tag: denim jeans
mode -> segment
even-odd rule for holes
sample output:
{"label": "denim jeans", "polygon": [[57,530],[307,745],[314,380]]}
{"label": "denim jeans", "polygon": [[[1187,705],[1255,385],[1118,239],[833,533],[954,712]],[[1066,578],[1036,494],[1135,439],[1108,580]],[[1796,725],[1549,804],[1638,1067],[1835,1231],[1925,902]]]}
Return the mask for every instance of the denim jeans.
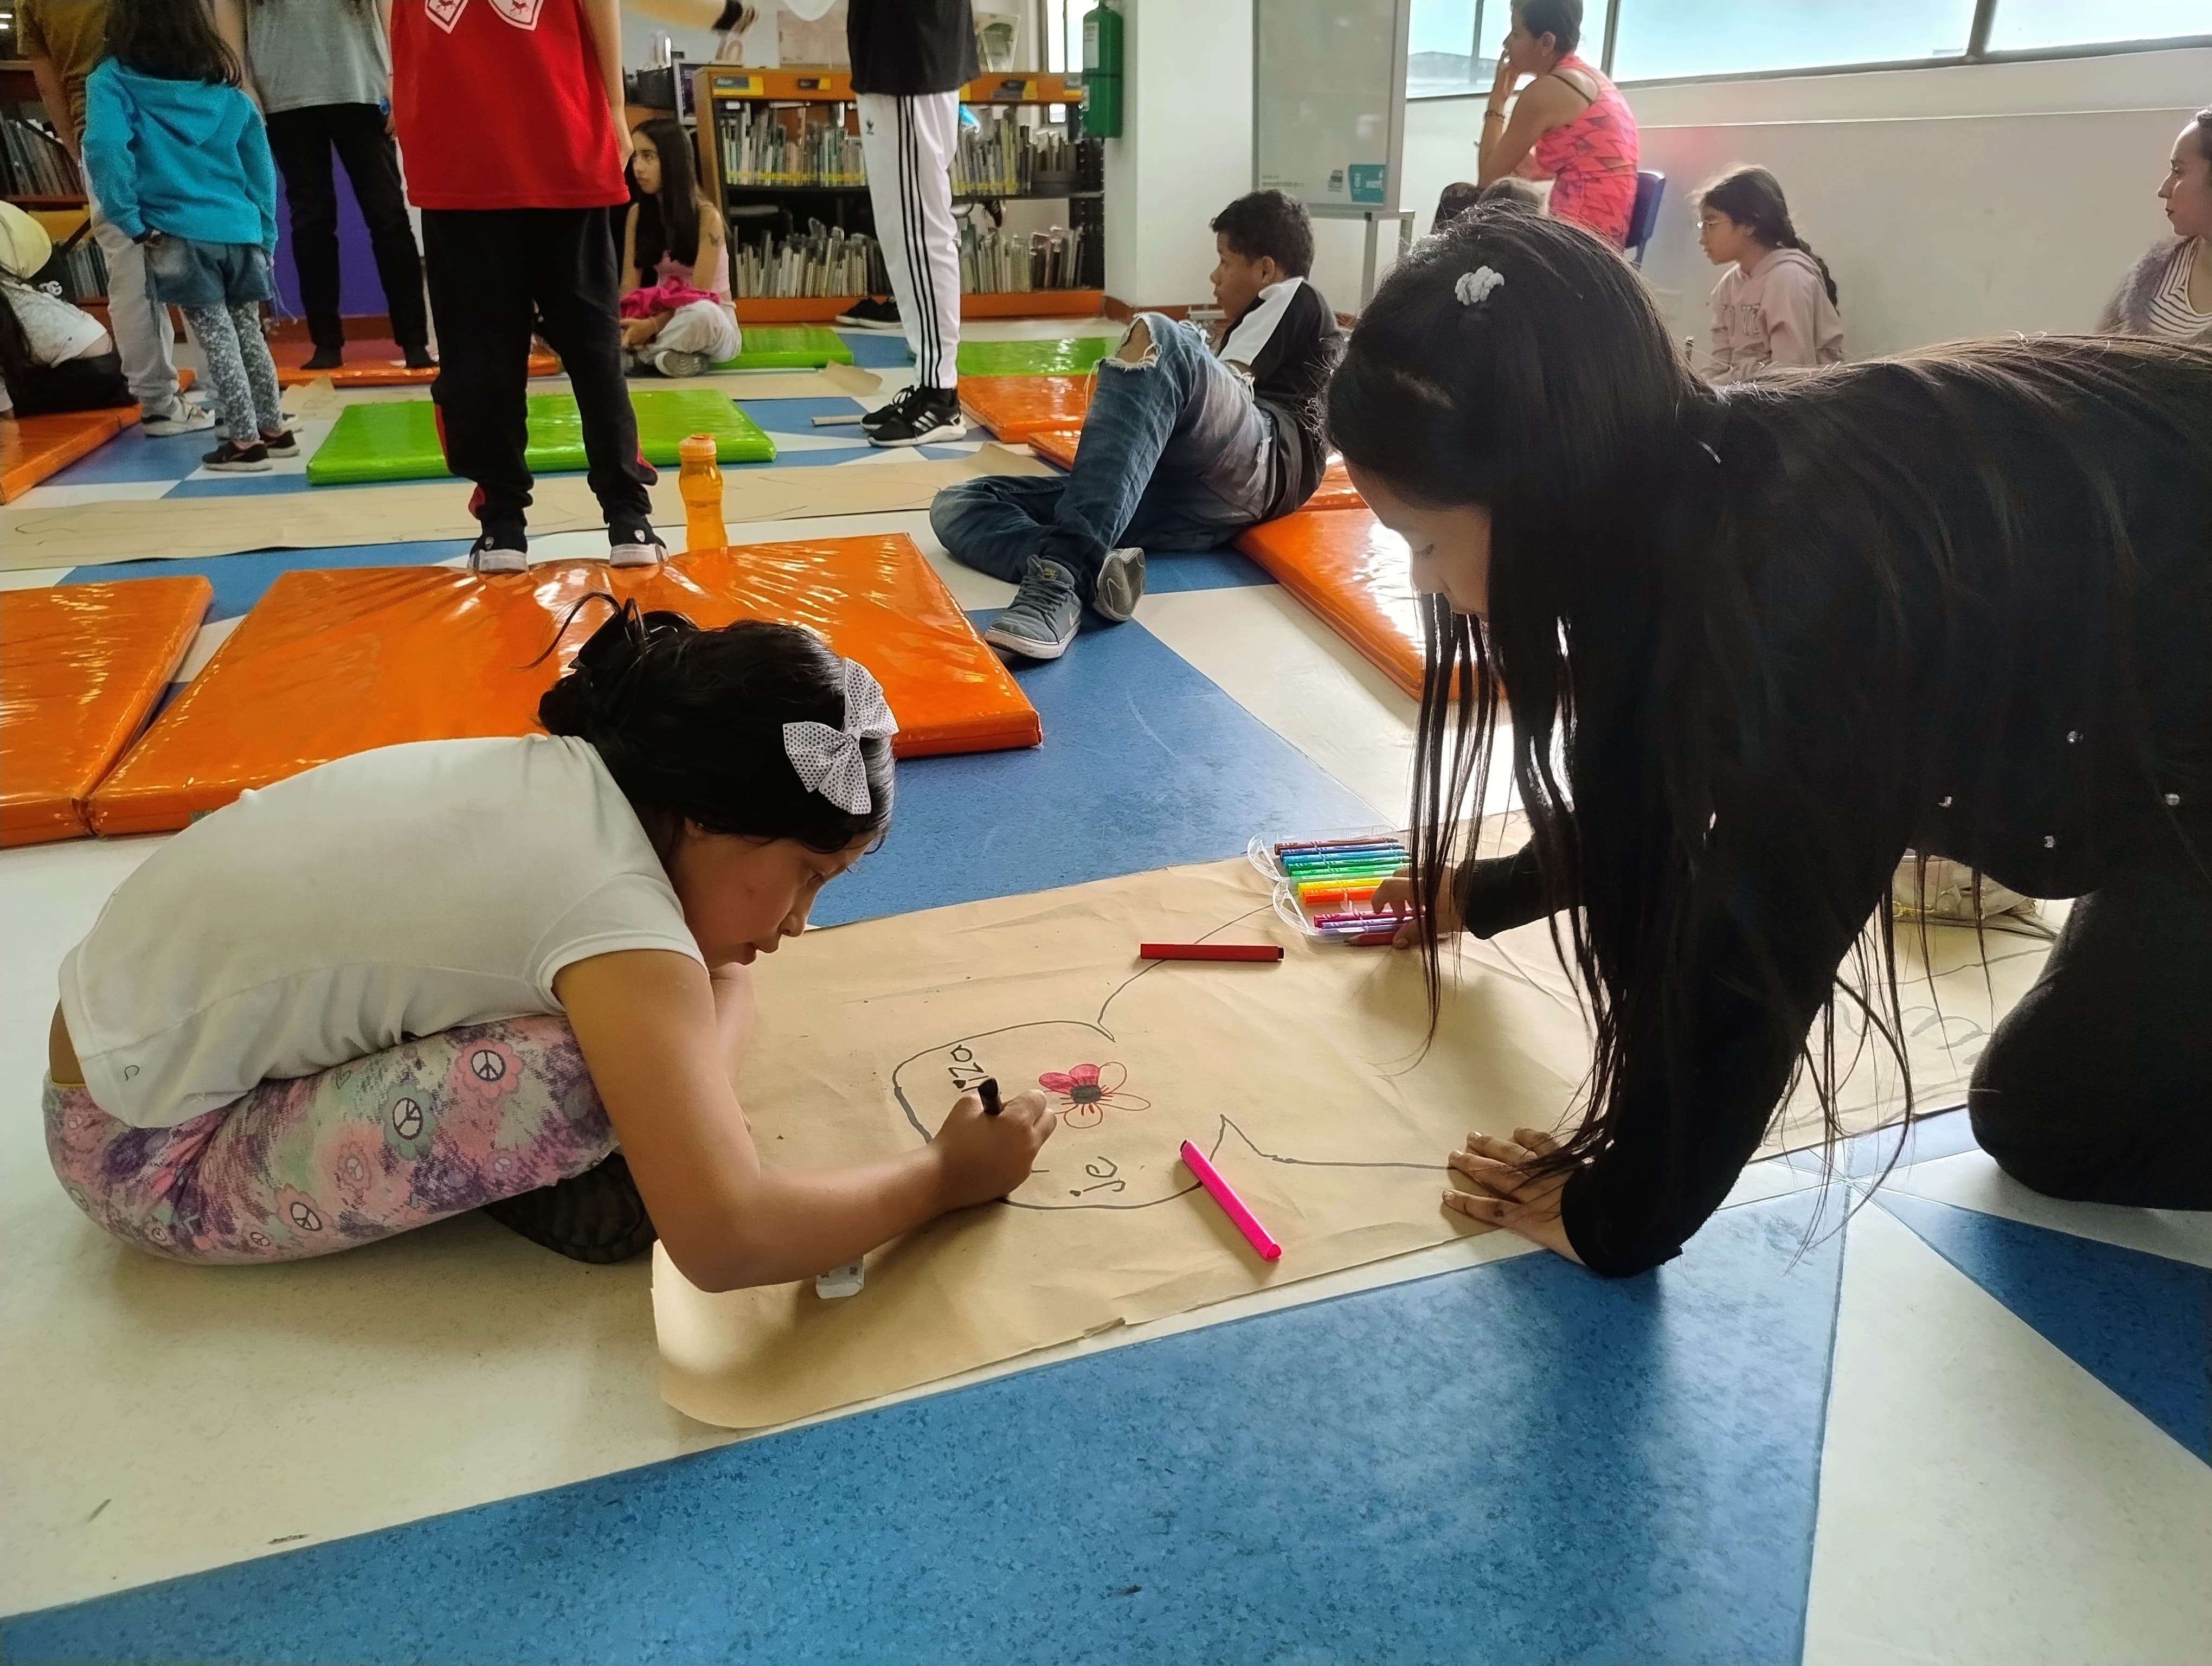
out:
{"label": "denim jeans", "polygon": [[1066,478],[991,476],[945,489],[931,505],[932,527],[949,553],[965,565],[1009,581],[1021,582],[1031,558],[1042,556],[1074,571],[1078,595],[1089,599],[1106,555],[1115,547],[1208,549],[1264,518],[1277,483],[1273,418],[1255,402],[1249,383],[1212,355],[1195,327],[1158,314],[1144,313],[1153,349],[1138,363],[1111,357],[1101,362],[1074,465]]}

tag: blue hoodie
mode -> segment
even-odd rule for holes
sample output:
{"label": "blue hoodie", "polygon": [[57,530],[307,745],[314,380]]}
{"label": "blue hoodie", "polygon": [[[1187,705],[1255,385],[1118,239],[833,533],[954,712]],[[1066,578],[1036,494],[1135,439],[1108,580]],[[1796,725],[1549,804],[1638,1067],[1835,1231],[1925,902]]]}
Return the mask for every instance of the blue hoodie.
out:
{"label": "blue hoodie", "polygon": [[111,58],[101,62],[87,79],[83,158],[103,216],[136,240],[152,232],[214,244],[258,244],[272,255],[276,246],[275,174],[262,118],[246,93],[233,86],[143,76]]}

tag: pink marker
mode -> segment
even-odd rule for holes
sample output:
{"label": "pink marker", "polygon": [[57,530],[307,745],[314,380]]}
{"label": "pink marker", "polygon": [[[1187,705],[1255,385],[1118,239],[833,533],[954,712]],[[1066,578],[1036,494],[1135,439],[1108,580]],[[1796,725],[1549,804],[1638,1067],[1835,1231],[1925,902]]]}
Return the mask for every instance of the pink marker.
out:
{"label": "pink marker", "polygon": [[1181,1146],[1181,1158],[1264,1261],[1275,1262],[1282,1254],[1281,1246],[1267,1232],[1235,1191],[1193,1143],[1186,1140]]}

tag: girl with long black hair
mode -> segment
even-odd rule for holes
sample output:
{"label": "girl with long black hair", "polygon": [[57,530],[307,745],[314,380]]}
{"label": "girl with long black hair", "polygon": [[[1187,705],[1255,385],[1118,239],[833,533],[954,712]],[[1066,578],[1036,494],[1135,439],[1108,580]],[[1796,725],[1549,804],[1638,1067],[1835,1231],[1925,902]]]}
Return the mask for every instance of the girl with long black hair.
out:
{"label": "girl with long black hair", "polygon": [[[1482,207],[1401,263],[1364,312],[1328,395],[1331,430],[1369,504],[1412,544],[1415,584],[1435,598],[1416,763],[1408,931],[1436,984],[1443,937],[1462,927],[1484,936],[1547,915],[1589,1003],[1596,1043],[1583,1119],[1567,1138],[1472,1139],[1451,1162],[1471,1186],[1450,1202],[1613,1275],[1669,1258],[1722,1201],[1801,1069],[1815,1083],[1833,1135],[1838,1000],[1856,1006],[1902,1065],[1888,887],[1905,850],[1952,857],[2030,897],[2078,897],[2040,982],[2000,1027],[1976,1068],[1969,1104],[1978,1140],[2015,1179],[2053,1196],[2147,1207],[2212,1208],[2212,352],[2111,338],[1989,342],[1836,368],[1814,379],[1713,388],[1682,365],[1637,274],[1590,235],[1548,218]],[[1500,862],[1468,858],[1500,711],[1533,839]]]}
{"label": "girl with long black hair", "polygon": [[742,341],[731,297],[726,228],[720,210],[699,186],[690,133],[673,119],[660,118],[635,128],[629,168],[641,198],[628,209],[623,232],[623,339],[627,368],[649,368],[665,376],[696,375],[738,353]]}

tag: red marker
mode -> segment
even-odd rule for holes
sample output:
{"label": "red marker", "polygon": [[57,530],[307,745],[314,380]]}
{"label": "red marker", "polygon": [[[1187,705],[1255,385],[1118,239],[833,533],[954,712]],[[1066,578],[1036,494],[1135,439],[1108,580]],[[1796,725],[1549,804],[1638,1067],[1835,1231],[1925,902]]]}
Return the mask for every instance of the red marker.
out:
{"label": "red marker", "polygon": [[1139,958],[1151,960],[1185,960],[1242,962],[1276,962],[1284,958],[1284,951],[1279,945],[1269,945],[1147,943],[1140,945]]}

